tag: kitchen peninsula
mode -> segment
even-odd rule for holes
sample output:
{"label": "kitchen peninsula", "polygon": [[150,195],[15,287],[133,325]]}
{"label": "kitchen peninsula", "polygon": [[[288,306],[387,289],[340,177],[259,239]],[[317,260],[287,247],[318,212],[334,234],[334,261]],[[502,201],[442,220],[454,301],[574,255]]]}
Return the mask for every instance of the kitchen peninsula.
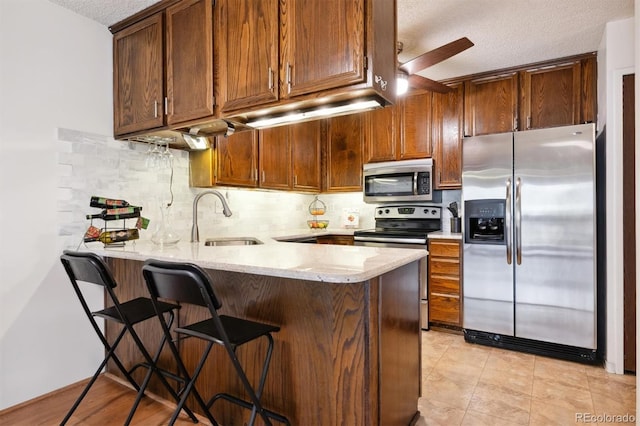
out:
{"label": "kitchen peninsula", "polygon": [[[207,271],[223,304],[221,313],[279,325],[282,329],[274,334],[275,346],[263,398],[263,406],[288,417],[292,425],[409,425],[417,419],[417,401],[420,394],[420,373],[419,282],[425,267],[427,251],[353,246],[280,242],[268,237],[256,236],[264,244],[206,247],[204,243],[181,242],[174,246],[162,248],[146,241],[138,241],[119,248],[106,248],[92,242],[86,248],[106,258],[119,285],[117,289],[122,300],[147,295],[141,269],[143,262],[150,258],[197,264]],[[205,399],[220,391],[242,395],[239,383],[219,348],[213,348],[197,387]],[[237,350],[251,380],[257,381],[259,367],[254,360],[261,359],[266,346],[260,341]],[[224,425],[244,424],[250,412],[222,402],[214,404],[213,415]],[[201,344],[184,339],[178,348],[191,371],[200,353]],[[157,347],[161,332],[157,323],[142,324],[140,333],[149,349]],[[184,324],[206,318],[206,309],[188,306],[179,310],[177,323]],[[123,347],[120,353],[126,363],[139,361],[133,350]],[[160,358],[163,368],[172,369],[174,362],[168,351]],[[161,386],[152,386],[152,391],[169,400]],[[117,369],[110,366],[107,371],[116,374]],[[117,330],[107,330],[112,339]],[[197,410],[193,401],[188,405]]]}

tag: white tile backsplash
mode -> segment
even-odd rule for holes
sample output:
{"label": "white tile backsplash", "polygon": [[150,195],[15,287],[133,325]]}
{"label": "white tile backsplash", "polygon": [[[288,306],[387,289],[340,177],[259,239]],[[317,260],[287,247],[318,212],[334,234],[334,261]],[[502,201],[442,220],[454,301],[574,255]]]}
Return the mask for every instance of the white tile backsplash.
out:
{"label": "white tile backsplash", "polygon": [[[160,206],[171,201],[170,182],[173,193],[173,202],[170,210],[173,230],[185,241],[190,238],[192,219],[192,205],[195,195],[204,189],[189,188],[189,171],[188,152],[180,150],[171,150],[173,157],[173,178],[170,170],[149,169],[146,164],[148,144],[117,141],[111,137],[58,128],[58,185],[60,194],[58,198],[59,226],[58,234],[67,238],[66,246],[78,246],[90,222],[85,219],[86,214],[98,213],[99,209],[89,207],[90,197],[94,195],[112,198],[120,198],[143,207],[142,215],[152,220],[148,229],[141,231],[141,239],[149,239],[160,220]],[[213,196],[204,196],[199,203],[198,221],[201,238],[235,230],[238,234],[249,235],[255,231],[307,228],[306,221],[312,218],[307,208],[316,195],[281,191],[224,187],[216,187],[227,200],[233,213],[229,219],[223,216],[220,200]],[[344,208],[357,208],[360,212],[360,228],[370,228],[374,226],[373,212],[375,206],[363,203],[361,192],[334,194],[318,194],[319,199],[327,205],[327,213],[320,218],[330,220],[329,230],[341,227],[341,216]],[[131,218],[126,222],[127,226],[133,226],[134,222]],[[95,220],[94,225],[101,227],[103,222]]]}

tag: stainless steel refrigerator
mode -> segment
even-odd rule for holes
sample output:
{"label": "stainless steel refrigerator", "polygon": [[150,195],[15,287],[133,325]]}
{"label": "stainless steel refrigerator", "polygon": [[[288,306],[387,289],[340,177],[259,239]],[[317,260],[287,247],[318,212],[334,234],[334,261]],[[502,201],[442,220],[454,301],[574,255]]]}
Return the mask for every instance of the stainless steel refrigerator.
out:
{"label": "stainless steel refrigerator", "polygon": [[500,346],[553,356],[591,361],[595,359],[596,343],[596,214],[595,191],[595,129],[593,124],[579,125],[465,138],[463,144],[462,198],[464,211],[463,286],[463,327],[467,341]]}

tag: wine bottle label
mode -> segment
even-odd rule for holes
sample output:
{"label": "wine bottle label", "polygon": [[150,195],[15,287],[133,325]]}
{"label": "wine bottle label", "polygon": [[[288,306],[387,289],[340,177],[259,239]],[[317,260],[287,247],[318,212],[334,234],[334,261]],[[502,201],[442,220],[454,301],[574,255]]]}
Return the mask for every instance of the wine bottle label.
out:
{"label": "wine bottle label", "polygon": [[128,214],[138,212],[142,210],[142,207],[134,206],[127,206],[129,207],[111,208],[107,209],[102,212],[106,215],[111,215]]}
{"label": "wine bottle label", "polygon": [[89,226],[89,227],[85,233],[84,238],[84,242],[86,242],[97,241],[100,235],[100,229],[94,226]]}
{"label": "wine bottle label", "polygon": [[139,234],[138,229],[135,228],[131,229],[127,229],[117,230],[102,232],[99,237],[98,240],[106,244],[108,244],[130,240],[139,239]]}
{"label": "wine bottle label", "polygon": [[147,229],[149,224],[150,220],[146,218],[140,216],[137,221],[136,224],[136,228],[139,229]]}

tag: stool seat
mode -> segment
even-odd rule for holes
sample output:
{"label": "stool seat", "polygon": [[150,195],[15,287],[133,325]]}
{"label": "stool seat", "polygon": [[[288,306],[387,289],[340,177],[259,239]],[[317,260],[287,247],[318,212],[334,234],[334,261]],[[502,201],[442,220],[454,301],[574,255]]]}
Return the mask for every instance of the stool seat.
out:
{"label": "stool seat", "polygon": [[[219,317],[223,327],[232,346],[239,346],[266,334],[280,331],[279,327],[238,318],[224,315],[220,315]],[[224,345],[224,341],[214,319],[208,319],[183,327],[179,327],[175,328],[175,332]]]}
{"label": "stool seat", "polygon": [[[92,312],[93,315],[122,324],[128,321],[129,323],[134,324],[156,317],[156,312],[152,302],[149,298],[139,297],[120,304],[119,309],[114,306],[98,311]],[[179,305],[163,302],[159,302],[159,308],[163,313],[168,312],[174,309],[179,309]],[[125,317],[121,318],[121,313]]]}

